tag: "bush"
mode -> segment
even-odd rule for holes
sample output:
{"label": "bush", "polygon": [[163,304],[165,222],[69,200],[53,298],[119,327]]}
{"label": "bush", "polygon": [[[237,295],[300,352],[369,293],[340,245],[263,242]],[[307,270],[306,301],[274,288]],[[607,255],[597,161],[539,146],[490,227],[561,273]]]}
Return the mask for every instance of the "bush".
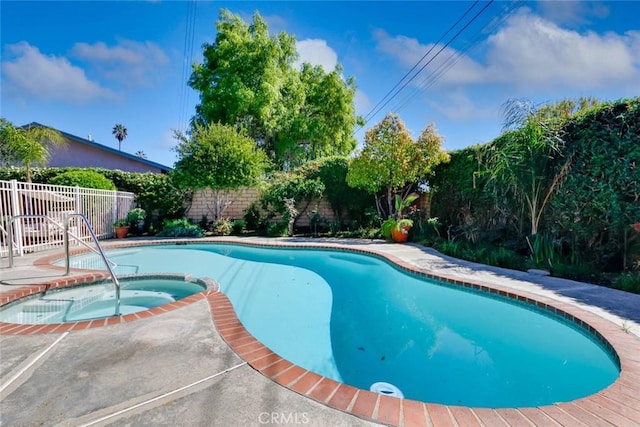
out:
{"label": "bush", "polygon": [[236,234],[237,235],[242,234],[242,233],[246,228],[246,222],[243,220],[234,220],[232,224],[232,234]]}
{"label": "bush", "polygon": [[190,223],[188,219],[184,218],[173,220],[165,220],[162,230],[158,234],[158,236],[169,237],[204,237],[204,232],[198,225]]}
{"label": "bush", "polygon": [[268,224],[267,231],[267,235],[271,237],[284,237],[288,236],[289,228],[287,222],[278,221],[272,222]]}
{"label": "bush", "polygon": [[231,234],[233,230],[233,224],[230,220],[226,219],[222,219],[215,222],[213,226],[213,233],[216,235],[223,236],[227,236]]}
{"label": "bush", "polygon": [[245,210],[244,219],[246,223],[246,227],[251,230],[263,229],[265,225],[265,221],[261,214],[261,212],[257,202],[252,202]]}
{"label": "bush", "polygon": [[612,287],[625,291],[640,294],[640,272],[626,272],[617,277],[613,282]]}
{"label": "bush", "polygon": [[54,185],[74,186],[86,188],[109,190],[116,190],[114,183],[103,175],[93,170],[73,170],[65,172],[55,176],[49,180],[49,184]]}

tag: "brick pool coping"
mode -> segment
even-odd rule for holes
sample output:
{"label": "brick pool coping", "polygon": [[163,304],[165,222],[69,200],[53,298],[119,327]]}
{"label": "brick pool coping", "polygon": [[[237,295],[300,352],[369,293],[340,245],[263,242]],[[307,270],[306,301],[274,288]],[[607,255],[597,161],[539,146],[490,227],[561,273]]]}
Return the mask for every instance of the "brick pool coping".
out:
{"label": "brick pool coping", "polygon": [[[445,426],[502,425],[595,425],[640,426],[640,340],[608,320],[570,304],[526,292],[440,274],[433,275],[394,256],[371,250],[330,243],[314,244],[287,242],[245,242],[224,239],[212,241],[174,240],[119,242],[109,248],[159,244],[190,243],[222,243],[247,244],[256,246],[325,249],[337,249],[377,256],[390,262],[405,271],[442,281],[449,285],[460,286],[529,304],[548,310],[588,329],[606,346],[614,350],[619,362],[621,372],[617,380],[608,387],[595,394],[569,402],[537,407],[498,409],[443,405],[396,398],[353,387],[313,373],[284,359],[262,344],[243,327],[226,295],[218,291],[209,289],[181,300],[145,311],[112,318],[64,324],[44,325],[20,325],[0,323],[0,334],[37,334],[69,331],[113,325],[161,314],[203,299],[208,301],[216,328],[227,344],[254,369],[279,384],[297,393],[333,408],[371,421],[398,426],[431,425],[435,427]],[[24,287],[11,292],[0,294],[0,305],[31,294],[44,291],[47,287],[56,288],[105,279],[109,275],[102,271],[91,271],[85,274],[39,285]],[[58,254],[37,259],[33,265],[46,268],[65,269],[51,264],[62,257]],[[87,250],[71,251],[74,255]]]}

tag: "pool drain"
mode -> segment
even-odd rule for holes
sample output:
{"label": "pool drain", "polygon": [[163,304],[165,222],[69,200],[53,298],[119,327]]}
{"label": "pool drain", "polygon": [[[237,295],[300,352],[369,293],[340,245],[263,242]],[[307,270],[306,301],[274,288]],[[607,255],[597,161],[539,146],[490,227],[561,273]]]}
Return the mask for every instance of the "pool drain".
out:
{"label": "pool drain", "polygon": [[384,382],[377,382],[372,384],[369,391],[381,394],[399,398],[404,398],[403,394],[399,388],[392,384]]}

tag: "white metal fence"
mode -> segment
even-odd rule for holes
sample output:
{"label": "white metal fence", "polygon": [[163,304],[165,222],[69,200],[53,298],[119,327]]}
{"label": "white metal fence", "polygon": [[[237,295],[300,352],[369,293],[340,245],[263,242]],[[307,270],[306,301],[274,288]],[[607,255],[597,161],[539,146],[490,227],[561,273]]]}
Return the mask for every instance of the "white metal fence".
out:
{"label": "white metal fence", "polygon": [[[27,252],[49,249],[63,244],[64,222],[69,213],[81,213],[87,217],[97,237],[102,239],[114,236],[113,224],[116,219],[124,218],[134,205],[134,194],[129,192],[102,190],[74,187],[0,180],[0,257],[8,256],[9,223],[12,218],[18,215],[47,215],[52,221],[41,218],[20,218],[13,221],[13,246],[15,255],[22,255]],[[91,238],[85,225],[80,218],[74,217],[70,219],[70,244],[76,239],[89,242]]]}

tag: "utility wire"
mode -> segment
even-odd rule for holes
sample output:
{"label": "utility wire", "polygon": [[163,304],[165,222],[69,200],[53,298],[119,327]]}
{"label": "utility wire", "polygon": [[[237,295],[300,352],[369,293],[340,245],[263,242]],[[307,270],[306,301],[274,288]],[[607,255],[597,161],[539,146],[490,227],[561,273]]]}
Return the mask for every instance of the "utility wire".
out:
{"label": "utility wire", "polygon": [[188,82],[190,75],[193,53],[193,48],[195,33],[196,12],[197,2],[194,0],[187,2],[187,14],[185,26],[185,31],[183,49],[183,61],[182,72],[180,81],[181,87],[181,92],[179,104],[179,111],[178,124],[181,131],[186,131],[188,123],[188,111],[190,98],[189,91]]}
{"label": "utility wire", "polygon": [[490,32],[504,22],[514,9],[519,0],[514,0],[504,7],[496,18],[492,20],[479,31],[473,40],[462,49],[451,53],[447,59],[440,63],[436,69],[431,72],[408,94],[404,97],[402,101],[397,104],[393,111],[399,111],[406,106],[409,102],[419,91],[423,91],[434,85],[445,73],[459,62],[470,49],[476,45],[486,33]]}
{"label": "utility wire", "polygon": [[480,0],[476,0],[464,13],[454,24],[449,27],[449,28],[433,45],[413,66],[384,96],[370,111],[364,118],[367,122],[371,119],[374,112],[394,91],[419,65],[432,51],[439,42],[443,40],[445,36],[451,32],[464,18],[475,6]]}
{"label": "utility wire", "polygon": [[451,39],[447,42],[425,63],[422,66],[414,76],[403,84],[397,92],[377,109],[374,115],[378,113],[394,98],[430,64],[457,38],[465,30],[492,4],[494,0],[491,0],[485,4],[485,5],[480,11],[473,16],[471,20],[464,25]]}

